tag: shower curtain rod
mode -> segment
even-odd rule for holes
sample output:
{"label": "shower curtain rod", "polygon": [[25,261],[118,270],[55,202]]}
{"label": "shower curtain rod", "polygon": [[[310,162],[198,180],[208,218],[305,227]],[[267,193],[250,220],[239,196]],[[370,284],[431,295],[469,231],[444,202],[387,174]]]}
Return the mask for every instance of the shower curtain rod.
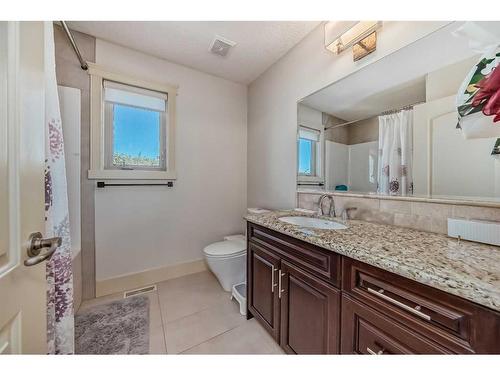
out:
{"label": "shower curtain rod", "polygon": [[61,24],[64,30],[73,49],[80,63],[82,69],[84,70],[88,70],[88,66],[87,62],[83,59],[79,49],[70,30],[67,25],[65,21],[60,21]]}
{"label": "shower curtain rod", "polygon": [[370,116],[366,118],[354,120],[339,124],[335,124],[324,128],[324,130],[345,126],[354,123],[366,120],[372,117],[386,115],[396,113],[403,110],[411,109],[416,105],[423,103],[424,103],[424,101],[420,101],[412,104],[401,107],[401,108],[384,111],[376,115]]}

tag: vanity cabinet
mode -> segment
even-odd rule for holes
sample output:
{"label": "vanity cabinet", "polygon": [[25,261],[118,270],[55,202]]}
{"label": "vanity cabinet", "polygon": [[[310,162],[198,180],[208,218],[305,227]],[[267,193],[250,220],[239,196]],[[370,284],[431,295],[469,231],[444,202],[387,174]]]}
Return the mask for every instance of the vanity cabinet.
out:
{"label": "vanity cabinet", "polygon": [[261,227],[250,225],[249,230],[247,265],[247,305],[250,317],[254,316],[275,339],[287,353],[300,354],[334,354],[339,352],[340,290],[336,287],[340,282],[340,260],[336,254],[304,245],[299,249],[298,242],[290,238],[290,242],[285,241],[285,236],[278,234]]}
{"label": "vanity cabinet", "polygon": [[247,292],[248,318],[255,317],[288,354],[395,354],[500,353],[500,314],[459,297],[341,255],[252,223],[248,223]]}

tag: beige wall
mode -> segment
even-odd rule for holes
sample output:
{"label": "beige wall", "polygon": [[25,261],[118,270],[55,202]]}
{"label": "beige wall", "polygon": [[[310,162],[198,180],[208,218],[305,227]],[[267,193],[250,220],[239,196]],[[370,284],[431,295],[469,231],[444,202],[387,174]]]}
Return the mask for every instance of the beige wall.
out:
{"label": "beige wall", "polygon": [[427,74],[426,79],[426,102],[453,95],[456,95],[462,82],[471,69],[479,60],[480,56],[475,56],[457,63]]}
{"label": "beige wall", "polygon": [[295,206],[296,194],[296,144],[297,104],[298,100],[327,85],[363,67],[436,30],[448,22],[385,22],[379,33],[377,50],[359,62],[353,62],[351,53],[335,55],[324,48],[324,34],[322,25],[315,29],[283,57],[258,78],[250,84],[248,102],[248,205],[272,208],[289,208]]}
{"label": "beige wall", "polygon": [[[500,221],[500,208],[470,206],[462,204],[449,204],[394,200],[371,198],[346,197],[334,195],[335,209],[339,216],[345,207],[357,207],[357,210],[351,212],[352,218],[361,220],[410,228],[425,231],[445,234],[447,231],[447,218],[461,218]],[[297,207],[302,208],[318,211],[318,200],[321,194],[297,193]]]}
{"label": "beige wall", "polygon": [[323,133],[324,129],[322,112],[304,105],[298,103],[298,123],[299,125],[311,128],[316,129]]}
{"label": "beige wall", "polygon": [[[82,70],[74,52],[61,27],[55,25],[54,30],[56,65],[56,77],[59,85],[81,89],[81,172],[80,176],[81,216],[81,264],[79,259],[75,261],[74,272],[75,303],[78,298],[88,299],[95,297],[95,234],[94,211],[94,182],[87,179],[87,172],[89,165],[89,117],[90,113],[89,96],[90,81],[87,72]],[[95,62],[95,38],[78,32],[72,32],[85,61]]]}
{"label": "beige wall", "polygon": [[378,141],[378,126],[379,124],[377,116],[368,119],[362,120],[347,126],[348,130],[348,144],[350,145],[369,142]]}
{"label": "beige wall", "polygon": [[[335,142],[350,145],[375,141],[378,141],[378,117],[377,116],[366,119],[344,126],[328,128],[325,132],[325,139]],[[331,123],[337,123],[339,119],[332,116],[328,116],[332,119]],[[346,122],[341,120],[339,123]]]}
{"label": "beige wall", "polygon": [[334,142],[344,144],[348,144],[349,141],[348,126],[335,126],[343,123],[347,121],[328,114],[324,114],[327,118],[326,124],[327,130],[325,130],[325,139]]}
{"label": "beige wall", "polygon": [[172,188],[160,187],[123,187],[95,190],[96,246],[97,281],[101,281],[147,270],[203,259],[202,248],[210,243],[221,240],[224,235],[244,232],[243,216],[246,211],[246,200],[247,90],[246,86],[229,81],[101,40],[96,41],[96,62],[126,74],[149,80],[180,85],[177,98],[176,160],[177,178]]}

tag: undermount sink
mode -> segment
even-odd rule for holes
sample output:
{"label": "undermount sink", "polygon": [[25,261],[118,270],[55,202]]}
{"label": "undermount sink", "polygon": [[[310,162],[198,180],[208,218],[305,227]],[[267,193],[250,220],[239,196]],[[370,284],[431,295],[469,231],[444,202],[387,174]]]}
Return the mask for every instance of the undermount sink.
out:
{"label": "undermount sink", "polygon": [[337,222],[318,218],[299,216],[288,216],[279,218],[279,220],[290,224],[299,226],[304,227],[320,229],[328,229],[337,230],[346,229],[347,226]]}

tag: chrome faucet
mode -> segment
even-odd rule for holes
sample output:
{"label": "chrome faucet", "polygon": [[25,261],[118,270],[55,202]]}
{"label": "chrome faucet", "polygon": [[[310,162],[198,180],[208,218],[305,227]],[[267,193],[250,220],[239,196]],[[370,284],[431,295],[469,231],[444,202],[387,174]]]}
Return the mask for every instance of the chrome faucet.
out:
{"label": "chrome faucet", "polygon": [[335,208],[333,196],[332,196],[328,194],[325,194],[321,195],[318,202],[319,205],[318,210],[318,215],[322,215],[321,216],[325,215],[323,209],[322,205],[325,198],[329,199],[330,203],[329,212],[329,216],[331,217],[335,217]]}

